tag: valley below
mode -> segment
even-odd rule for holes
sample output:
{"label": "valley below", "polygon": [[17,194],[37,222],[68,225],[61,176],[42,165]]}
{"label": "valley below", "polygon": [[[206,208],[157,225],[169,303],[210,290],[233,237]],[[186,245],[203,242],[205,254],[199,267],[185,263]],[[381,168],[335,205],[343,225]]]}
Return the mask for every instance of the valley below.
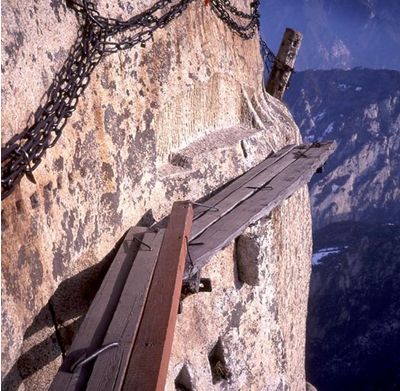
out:
{"label": "valley below", "polygon": [[398,294],[400,287],[400,72],[357,68],[352,70],[306,71],[295,74],[285,99],[300,128],[305,141],[336,140],[337,150],[326,165],[322,174],[316,174],[310,184],[314,233],[314,249],[308,311],[306,368],[308,380],[320,391],[352,390],[369,391],[392,391],[400,389],[400,299]]}

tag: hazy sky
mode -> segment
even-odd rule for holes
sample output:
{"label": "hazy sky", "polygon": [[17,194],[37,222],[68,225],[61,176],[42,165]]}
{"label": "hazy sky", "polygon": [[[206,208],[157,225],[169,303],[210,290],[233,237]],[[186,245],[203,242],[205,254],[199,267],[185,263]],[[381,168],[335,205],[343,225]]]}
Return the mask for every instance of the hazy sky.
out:
{"label": "hazy sky", "polygon": [[358,66],[369,68],[386,68],[400,70],[400,0],[261,0],[261,31],[264,39],[275,53],[278,48],[283,34],[286,27],[290,27],[302,32],[304,37],[298,60],[298,68],[302,69],[313,68],[321,69],[338,68],[352,68]]}

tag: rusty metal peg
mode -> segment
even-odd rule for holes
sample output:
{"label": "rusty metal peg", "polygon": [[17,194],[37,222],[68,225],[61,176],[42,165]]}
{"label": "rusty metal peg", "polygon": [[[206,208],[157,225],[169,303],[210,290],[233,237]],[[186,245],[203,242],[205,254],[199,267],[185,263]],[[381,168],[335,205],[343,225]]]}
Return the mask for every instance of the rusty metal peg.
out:
{"label": "rusty metal peg", "polygon": [[152,251],[152,247],[139,239],[135,236],[134,235],[133,240],[134,240],[138,242],[142,245],[148,248],[149,251]]}
{"label": "rusty metal peg", "polygon": [[111,348],[119,346],[119,342],[113,342],[97,350],[86,358],[83,357],[79,359],[74,363],[72,364],[70,368],[70,372],[75,372],[76,369],[78,369],[89,362],[93,360],[99,355],[103,353],[105,351]]}

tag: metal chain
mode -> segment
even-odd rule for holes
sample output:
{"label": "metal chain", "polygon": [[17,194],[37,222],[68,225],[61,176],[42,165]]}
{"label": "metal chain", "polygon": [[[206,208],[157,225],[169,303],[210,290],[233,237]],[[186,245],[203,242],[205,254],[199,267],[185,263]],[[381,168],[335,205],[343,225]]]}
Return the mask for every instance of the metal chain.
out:
{"label": "metal chain", "polygon": [[[239,10],[231,4],[229,0],[219,0],[219,2],[223,4],[228,11],[237,16],[241,18],[250,19],[254,18],[254,13],[246,13]],[[250,8],[253,9],[258,9],[258,8],[260,1],[256,1],[251,3],[250,4]]]}
{"label": "metal chain", "polygon": [[[242,12],[232,5],[229,0],[211,0],[211,5],[214,12],[224,23],[228,25],[230,29],[234,31],[240,36],[244,39],[250,39],[254,37],[255,33],[259,28],[259,8],[260,0],[254,0],[251,4],[251,13],[247,14]],[[248,23],[243,25],[237,22],[234,17],[230,16],[232,14],[237,17],[242,18],[249,19]]]}
{"label": "metal chain", "polygon": [[262,38],[260,36],[260,46],[262,58],[266,69],[268,73],[270,73],[272,69],[272,67],[274,63],[277,59],[275,55]]}
{"label": "metal chain", "polygon": [[[7,142],[2,150],[1,170],[2,200],[11,194],[25,173],[29,179],[34,182],[32,172],[40,163],[43,155],[47,149],[53,147],[61,136],[68,119],[76,109],[79,97],[83,94],[90,80],[90,76],[94,69],[103,57],[115,52],[131,48],[139,44],[143,46],[152,38],[155,31],[164,27],[183,13],[193,0],[160,0],[143,12],[125,21],[101,16],[91,1],[87,0],[68,0],[68,4],[76,13],[80,22],[80,26],[77,39],[70,51],[69,56],[55,78],[46,94],[46,103],[38,108],[33,117],[33,124],[20,133],[14,136]],[[259,27],[259,15],[258,11],[260,0],[256,0],[251,3],[251,13],[245,13],[239,10],[231,4],[229,0],[211,0],[211,7],[214,13],[235,32],[244,39],[252,39]],[[236,19],[246,19],[248,23],[242,24]]]}

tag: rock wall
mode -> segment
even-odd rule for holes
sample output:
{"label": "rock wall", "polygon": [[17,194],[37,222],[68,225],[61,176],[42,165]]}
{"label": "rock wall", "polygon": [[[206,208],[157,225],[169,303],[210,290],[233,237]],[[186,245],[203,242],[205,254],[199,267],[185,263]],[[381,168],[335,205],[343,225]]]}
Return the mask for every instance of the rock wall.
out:
{"label": "rock wall", "polygon": [[[304,187],[274,211],[269,218],[263,219],[247,229],[243,236],[251,238],[257,251],[252,256],[258,259],[259,283],[255,286],[243,282],[237,272],[238,255],[249,248],[249,239],[244,243],[240,243],[240,239],[215,256],[203,270],[202,276],[211,279],[213,289],[211,293],[205,292],[190,296],[183,301],[183,312],[178,317],[166,391],[175,391],[174,383],[184,368],[189,375],[185,385],[187,389],[200,391],[217,390],[257,391],[264,390],[305,390],[306,383],[304,369],[305,325],[310,267],[311,245],[310,241],[311,221],[307,217],[301,230],[294,222],[303,221],[305,213],[309,212],[308,190]],[[219,339],[222,346],[222,355],[228,372],[227,379],[222,379],[214,384],[209,357]]]}
{"label": "rock wall", "polygon": [[[14,193],[2,203],[2,367],[3,385],[8,389],[45,389],[51,380],[99,284],[117,244],[129,227],[136,224],[149,225],[167,215],[174,201],[181,199],[200,199],[262,160],[273,150],[301,140],[298,130],[285,106],[263,92],[261,87],[262,67],[257,37],[246,42],[236,35],[200,1],[194,1],[184,14],[164,29],[156,32],[148,45],[117,53],[104,59],[93,72],[90,83],[56,146],[47,152],[41,164],[34,172],[37,185],[24,178]],[[303,189],[273,214],[260,238],[267,258],[263,260],[262,284],[258,287],[232,288],[232,274],[224,275],[218,266],[220,262],[233,266],[232,247],[219,254],[206,270],[213,276],[216,292],[209,297],[197,295],[190,299],[179,322],[168,387],[172,387],[175,372],[182,364],[181,346],[190,314],[196,314],[204,326],[193,341],[193,348],[201,345],[205,355],[218,336],[234,360],[246,360],[247,349],[257,340],[253,333],[261,333],[263,341],[257,354],[259,362],[253,373],[251,360],[244,366],[246,375],[239,378],[233,365],[231,389],[246,389],[245,382],[253,382],[255,389],[304,389],[304,330],[311,236],[309,231],[310,217],[307,191]],[[37,0],[29,7],[10,0],[2,2],[2,97],[2,143],[23,129],[65,59],[77,33],[77,20],[64,2]],[[125,3],[98,1],[101,14],[127,19],[152,4],[151,0]],[[216,334],[206,322],[213,317],[214,303],[224,305],[224,311],[218,311],[220,334]],[[236,323],[238,327],[229,328],[226,322],[245,304],[247,309]],[[269,372],[260,377],[264,359]],[[245,11],[250,3],[236,1]],[[259,325],[257,317],[262,313],[267,317]],[[199,311],[197,301],[206,301]],[[202,374],[197,367],[195,376],[200,379]],[[231,298],[224,294],[224,289],[232,294]]]}

